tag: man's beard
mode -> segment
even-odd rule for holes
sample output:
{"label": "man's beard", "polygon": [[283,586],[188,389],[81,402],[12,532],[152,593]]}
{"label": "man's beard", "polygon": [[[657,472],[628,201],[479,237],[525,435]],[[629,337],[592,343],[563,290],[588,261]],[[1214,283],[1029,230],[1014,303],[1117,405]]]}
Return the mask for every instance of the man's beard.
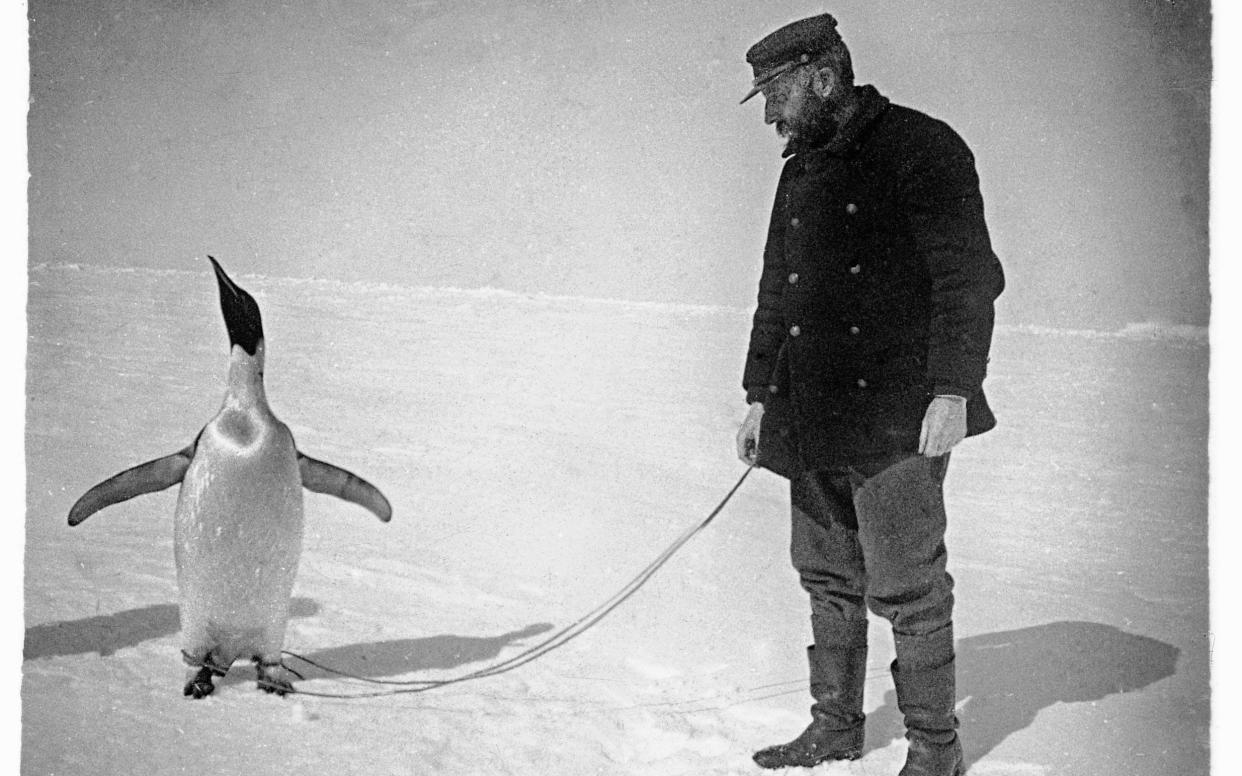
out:
{"label": "man's beard", "polygon": [[789,121],[777,121],[776,128],[778,135],[788,139],[783,156],[787,156],[824,145],[837,133],[838,124],[834,115],[836,105],[834,101],[809,93],[799,111]]}

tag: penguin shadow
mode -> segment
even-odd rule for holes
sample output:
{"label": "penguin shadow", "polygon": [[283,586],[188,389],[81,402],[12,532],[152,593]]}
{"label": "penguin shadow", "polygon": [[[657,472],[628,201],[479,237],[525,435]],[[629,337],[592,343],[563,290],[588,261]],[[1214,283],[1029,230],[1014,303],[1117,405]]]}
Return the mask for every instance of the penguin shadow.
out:
{"label": "penguin shadow", "polygon": [[[328,668],[359,677],[379,679],[429,670],[454,668],[462,665],[496,658],[506,646],[520,645],[520,641],[550,631],[554,625],[547,623],[536,623],[517,630],[490,637],[461,636],[444,634],[419,638],[390,640],[333,647],[304,654],[309,659]],[[305,680],[320,679],[340,679],[338,675],[287,655],[285,664],[297,670]],[[217,684],[224,685],[256,681],[254,667],[239,664]]]}
{"label": "penguin shadow", "polygon": [[[121,649],[138,645],[143,642],[173,635],[179,632],[180,626],[177,604],[165,603],[110,614],[33,626],[25,630],[23,660],[92,653],[106,658]],[[312,598],[296,597],[291,600],[290,617],[309,617],[319,613],[321,607]]]}
{"label": "penguin shadow", "polygon": [[[1096,701],[1113,694],[1137,691],[1174,674],[1180,650],[1170,644],[1098,623],[1075,621],[1060,621],[1020,629],[980,635],[959,640],[956,645],[958,714],[967,768],[990,752],[1010,735],[1031,725],[1039,711],[1054,704]],[[883,706],[867,716],[868,752],[903,737],[905,729],[893,689],[888,690]]]}

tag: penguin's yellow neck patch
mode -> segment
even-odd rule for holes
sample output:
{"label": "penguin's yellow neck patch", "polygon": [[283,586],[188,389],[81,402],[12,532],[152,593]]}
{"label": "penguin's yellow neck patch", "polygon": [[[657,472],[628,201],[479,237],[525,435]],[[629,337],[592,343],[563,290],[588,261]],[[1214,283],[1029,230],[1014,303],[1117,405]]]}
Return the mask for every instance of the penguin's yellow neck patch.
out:
{"label": "penguin's yellow neck patch", "polygon": [[259,433],[259,429],[247,413],[239,411],[226,411],[219,419],[217,427],[220,432],[226,439],[240,447],[245,447],[253,443]]}

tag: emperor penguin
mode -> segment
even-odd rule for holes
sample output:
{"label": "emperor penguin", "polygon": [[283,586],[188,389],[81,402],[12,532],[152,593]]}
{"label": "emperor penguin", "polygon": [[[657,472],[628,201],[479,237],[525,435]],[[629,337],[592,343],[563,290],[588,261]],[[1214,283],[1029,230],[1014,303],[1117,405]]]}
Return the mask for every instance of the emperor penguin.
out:
{"label": "emperor penguin", "polygon": [[281,696],[292,690],[292,672],[282,666],[281,656],[293,585],[301,552],[304,522],[302,488],[336,496],[364,507],[384,522],[391,520],[391,505],[378,489],[355,474],[297,451],[290,429],[273,414],[264,391],[265,342],[259,308],[252,296],[230,279],[216,260],[208,256],[214,270],[231,347],[227,385],[222,407],[189,446],[175,453],[128,469],[92,487],[72,506],[67,522],[74,527],[101,508],[181,483],[174,519],[174,550],[179,596],[182,656],[189,668],[183,694],[199,699],[213,692],[212,676],[223,676],[235,660],[248,658],[256,662],[259,688]]}

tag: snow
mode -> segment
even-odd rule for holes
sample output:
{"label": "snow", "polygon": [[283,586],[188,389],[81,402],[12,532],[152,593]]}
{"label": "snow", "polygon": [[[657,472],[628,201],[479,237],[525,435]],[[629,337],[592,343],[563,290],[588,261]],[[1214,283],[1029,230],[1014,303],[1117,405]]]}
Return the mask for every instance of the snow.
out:
{"label": "snow", "polygon": [[[180,449],[216,410],[223,393],[227,342],[207,261],[197,272],[36,263],[29,273],[22,771],[29,774],[408,773],[443,774],[753,774],[752,750],[794,736],[808,720],[804,646],[809,637],[808,608],[787,558],[787,499],[782,480],[756,472],[716,519],[620,608],[562,648],[507,673],[415,693],[351,700],[258,693],[249,667],[239,667],[203,702],[182,698],[171,519],[176,489],[113,506],[72,530],[64,523],[69,507],[85,489],[126,466]],[[731,449],[743,402],[738,383],[749,325],[748,310],[265,276],[220,255],[229,272],[260,302],[268,337],[267,390],[273,407],[306,453],[356,471],[383,489],[395,508],[389,525],[340,500],[308,493],[306,535],[286,647],[325,664],[376,679],[412,681],[456,677],[522,653],[604,602],[719,501],[743,472]],[[1198,332],[1152,337],[1153,326],[1140,325],[1107,336],[1003,326],[996,333],[988,390],[1002,425],[956,450],[948,479],[950,569],[956,578],[961,731],[972,774],[1187,774],[1207,771],[1210,643],[1207,601],[1208,348]],[[887,668],[893,648],[884,622],[873,622],[867,689],[868,745],[861,761],[820,766],[820,773],[893,774],[905,749]],[[347,694],[378,689],[309,669],[298,689]]]}

